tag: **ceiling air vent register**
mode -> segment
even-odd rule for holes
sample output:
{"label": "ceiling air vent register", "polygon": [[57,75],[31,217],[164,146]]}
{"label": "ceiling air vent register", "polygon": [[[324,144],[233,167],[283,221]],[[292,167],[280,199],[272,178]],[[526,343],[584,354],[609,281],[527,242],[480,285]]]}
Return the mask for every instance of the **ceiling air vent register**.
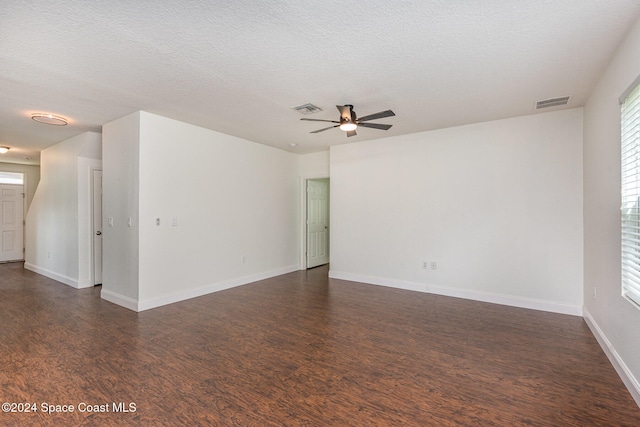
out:
{"label": "ceiling air vent register", "polygon": [[535,108],[537,110],[552,107],[567,105],[571,97],[572,96],[564,96],[562,97],[551,98],[547,99],[538,101],[537,100]]}
{"label": "ceiling air vent register", "polygon": [[322,111],[322,109],[310,103],[309,103],[295,107],[292,107],[293,110],[297,111],[302,114],[306,114],[304,115],[315,113],[321,111]]}

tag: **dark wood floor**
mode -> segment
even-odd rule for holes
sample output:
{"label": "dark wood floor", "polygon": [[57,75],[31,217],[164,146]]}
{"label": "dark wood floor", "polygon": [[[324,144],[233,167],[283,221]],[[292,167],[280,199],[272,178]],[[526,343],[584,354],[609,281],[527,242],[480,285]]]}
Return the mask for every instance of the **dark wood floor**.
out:
{"label": "dark wood floor", "polygon": [[[137,314],[99,299],[99,288],[76,290],[23,269],[21,264],[0,264],[0,402],[36,403],[36,413],[0,413],[0,425],[102,425],[375,426],[391,425],[414,426],[640,426],[640,411],[581,318],[328,279],[326,267],[294,273]],[[74,405],[75,413],[44,414],[42,405]],[[81,403],[108,407],[109,413],[78,412]],[[113,412],[113,403],[127,405],[135,403],[135,412]]]}

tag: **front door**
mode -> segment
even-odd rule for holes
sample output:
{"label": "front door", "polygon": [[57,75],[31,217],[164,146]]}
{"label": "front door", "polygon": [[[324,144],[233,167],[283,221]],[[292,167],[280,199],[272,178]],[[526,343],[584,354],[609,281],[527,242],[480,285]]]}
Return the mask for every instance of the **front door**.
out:
{"label": "front door", "polygon": [[327,179],[321,180],[307,180],[307,187],[307,268],[310,268],[329,263],[329,183]]}
{"label": "front door", "polygon": [[23,260],[24,256],[24,247],[23,243],[24,237],[24,218],[23,214],[24,208],[24,189],[23,185],[8,184],[0,184],[0,262],[5,261],[12,261]]}

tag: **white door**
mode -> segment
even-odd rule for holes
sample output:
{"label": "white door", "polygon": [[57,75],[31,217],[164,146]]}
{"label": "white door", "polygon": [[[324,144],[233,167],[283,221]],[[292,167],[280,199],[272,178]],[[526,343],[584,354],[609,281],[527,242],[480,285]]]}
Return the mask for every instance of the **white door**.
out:
{"label": "white door", "polygon": [[329,263],[329,184],[328,180],[307,180],[307,268],[310,268]]}
{"label": "white door", "polygon": [[24,233],[24,219],[23,215],[24,207],[24,202],[23,185],[5,184],[0,184],[0,261],[6,261],[23,260],[24,256],[23,247]]}
{"label": "white door", "polygon": [[93,259],[94,285],[102,284],[102,200],[102,170],[94,170],[92,178],[92,194],[93,202],[92,206],[93,218]]}

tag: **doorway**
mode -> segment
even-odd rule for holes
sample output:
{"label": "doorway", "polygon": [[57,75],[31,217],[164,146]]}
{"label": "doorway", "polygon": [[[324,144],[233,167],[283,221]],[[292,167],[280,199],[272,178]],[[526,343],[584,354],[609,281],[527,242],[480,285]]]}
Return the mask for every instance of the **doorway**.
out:
{"label": "doorway", "polygon": [[[25,197],[23,184],[12,184],[2,183],[0,186],[0,262],[16,261],[20,261],[24,260],[24,209]],[[0,182],[6,182],[5,179]],[[15,175],[23,175],[21,174],[12,174]]]}
{"label": "doorway", "polygon": [[305,263],[307,269],[323,265],[328,264],[330,260],[330,209],[329,205],[330,199],[330,183],[328,178],[322,179],[308,179],[306,182],[306,217],[305,224],[306,238]]}

